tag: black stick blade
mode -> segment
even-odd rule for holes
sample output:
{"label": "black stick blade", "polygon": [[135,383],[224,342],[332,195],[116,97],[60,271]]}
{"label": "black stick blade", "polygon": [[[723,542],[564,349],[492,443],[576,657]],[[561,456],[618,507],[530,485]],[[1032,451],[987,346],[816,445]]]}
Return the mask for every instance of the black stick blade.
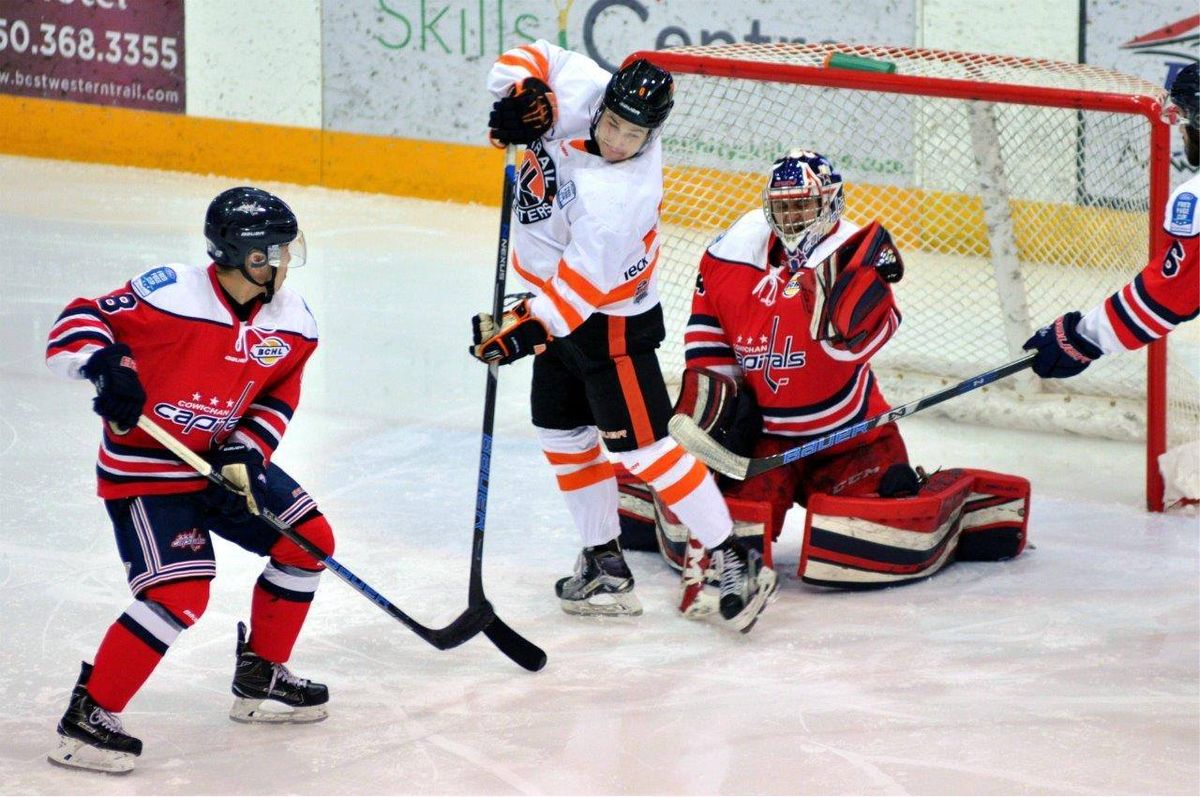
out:
{"label": "black stick blade", "polygon": [[525,669],[534,672],[541,670],[547,662],[547,655],[543,650],[514,631],[496,615],[489,624],[483,628],[483,632],[498,649],[513,661]]}

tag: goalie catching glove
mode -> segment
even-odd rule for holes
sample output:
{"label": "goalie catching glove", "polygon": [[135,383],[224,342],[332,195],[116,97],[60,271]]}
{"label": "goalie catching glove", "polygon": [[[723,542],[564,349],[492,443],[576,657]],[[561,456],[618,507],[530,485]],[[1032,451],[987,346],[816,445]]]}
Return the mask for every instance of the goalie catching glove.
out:
{"label": "goalie catching glove", "polygon": [[514,88],[511,94],[495,102],[489,117],[490,138],[500,145],[516,144],[528,145],[537,140],[552,127],[557,117],[557,105],[554,93],[541,79],[530,77]]}
{"label": "goalie catching glove", "polygon": [[900,281],[903,275],[903,262],[886,229],[876,221],[849,237],[839,250],[850,255],[844,266],[837,255],[818,266],[816,294],[820,304],[813,314],[813,339],[822,340],[856,354],[868,346],[893,318],[898,324],[899,314],[890,285]]}
{"label": "goalie catching glove", "polygon": [[469,349],[470,354],[484,363],[508,364],[529,354],[540,353],[549,339],[549,334],[543,323],[531,314],[528,300],[524,300],[502,314],[498,328],[493,317],[490,313],[479,313],[472,318],[473,344]]}

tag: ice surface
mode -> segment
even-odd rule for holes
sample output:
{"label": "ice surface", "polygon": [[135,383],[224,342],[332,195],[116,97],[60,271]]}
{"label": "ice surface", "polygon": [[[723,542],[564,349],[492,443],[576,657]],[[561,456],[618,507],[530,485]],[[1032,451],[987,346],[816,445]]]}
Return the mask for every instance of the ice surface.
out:
{"label": "ice surface", "polygon": [[[328,574],[291,663],[296,671],[331,685],[332,717],[313,727],[255,727],[228,721],[235,621],[245,618],[261,560],[218,541],[219,570],[207,615],[182,637],[122,718],[146,744],[136,772],[122,779],[54,769],[44,761],[79,666],[130,600],[106,517],[92,491],[98,423],[89,406],[90,385],[55,380],[42,363],[45,333],[71,297],[104,293],[148,266],[171,261],[204,262],[201,222],[208,200],[236,180],[6,157],[0,160],[0,792],[22,794],[541,794],[776,794],[1197,793],[1200,789],[1200,537],[1195,516],[1152,516],[1141,510],[1141,446],[947,424],[918,417],[901,422],[915,461],[1019,472],[1034,482],[1030,552],[1008,564],[957,564],[922,584],[877,593],[839,594],[807,588],[794,578],[802,516],[793,511],[776,554],[786,578],[779,598],[748,638],[684,621],[672,612],[675,580],[654,554],[630,554],[646,614],[637,620],[569,618],[558,609],[551,585],[571,569],[579,542],[527,422],[528,365],[503,369],[484,562],[487,592],[504,619],[549,652],[548,668],[535,676],[521,671],[481,638],[449,653],[436,651]],[[448,622],[465,607],[485,370],[465,354],[469,315],[490,305],[497,217],[494,209],[266,184],[293,203],[309,241],[310,263],[292,277],[321,324],[322,344],[306,378],[304,402],[276,459],[317,497],[338,533],[338,559],[411,615],[432,626]]]}

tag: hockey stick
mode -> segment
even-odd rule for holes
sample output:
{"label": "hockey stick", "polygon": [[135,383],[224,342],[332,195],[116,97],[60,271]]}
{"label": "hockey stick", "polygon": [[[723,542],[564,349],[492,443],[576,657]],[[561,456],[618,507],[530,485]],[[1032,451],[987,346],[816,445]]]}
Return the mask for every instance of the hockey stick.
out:
{"label": "hockey stick", "polygon": [[846,427],[774,455],[757,458],[750,458],[738,455],[725,448],[704,431],[689,415],[674,415],[669,422],[670,433],[686,449],[710,467],[729,477],[742,480],[791,463],[860,435],[883,424],[908,416],[957,396],[964,394],[1030,367],[1035,357],[1032,354],[967,379],[957,384],[876,416]]}
{"label": "hockey stick", "polygon": [[[493,609],[486,601],[468,606],[467,610],[448,625],[440,629],[429,628],[419,623],[391,603],[357,576],[268,510],[261,508],[259,517],[276,531],[290,540],[367,598],[439,650],[444,650],[459,646],[485,629],[495,618]],[[148,417],[142,414],[138,420],[137,426],[185,463],[211,482],[223,488],[240,494],[241,490],[215,471],[209,463]]]}
{"label": "hockey stick", "polygon": [[[480,604],[490,607],[484,594],[482,579],[482,559],[490,473],[490,465],[499,364],[490,362],[488,369],[482,428],[481,448],[478,478],[468,601],[469,606]],[[493,317],[498,323],[502,316],[508,259],[511,219],[516,180],[517,145],[506,145],[503,193],[495,275],[493,306]],[[483,629],[486,636],[503,652],[527,670],[536,671],[544,667],[547,659],[544,651],[512,630],[493,612],[492,620]]]}

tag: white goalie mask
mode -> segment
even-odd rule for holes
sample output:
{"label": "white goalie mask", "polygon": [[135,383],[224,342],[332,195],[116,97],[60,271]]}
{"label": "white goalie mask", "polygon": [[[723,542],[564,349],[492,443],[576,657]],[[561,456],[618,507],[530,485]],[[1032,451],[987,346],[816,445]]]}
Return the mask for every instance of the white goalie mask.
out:
{"label": "white goalie mask", "polygon": [[842,179],[828,159],[817,153],[800,149],[792,149],[783,157],[775,161],[763,192],[763,208],[768,224],[783,244],[789,264],[793,268],[801,266],[817,245],[833,228],[843,213],[845,204]]}

